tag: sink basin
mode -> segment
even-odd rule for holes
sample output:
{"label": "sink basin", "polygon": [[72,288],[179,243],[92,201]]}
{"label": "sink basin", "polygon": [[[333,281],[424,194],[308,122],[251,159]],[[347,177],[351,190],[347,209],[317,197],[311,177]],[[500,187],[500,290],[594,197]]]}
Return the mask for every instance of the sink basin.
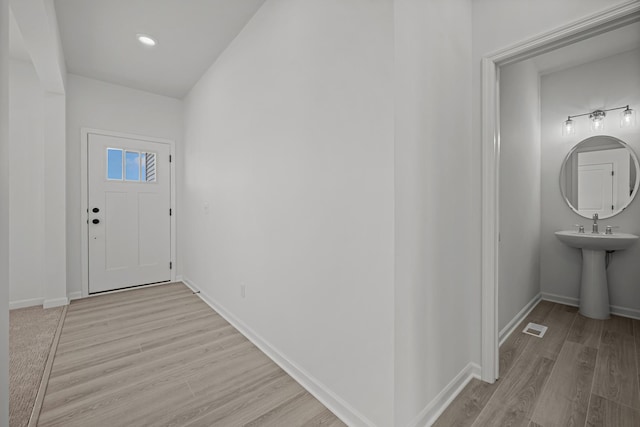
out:
{"label": "sink basin", "polygon": [[567,245],[582,250],[582,271],[581,275],[579,311],[584,316],[596,319],[608,319],[610,315],[609,294],[607,276],[607,264],[606,259],[607,251],[617,251],[627,249],[637,242],[639,237],[632,234],[621,233],[609,234],[580,233],[576,231],[559,231],[555,233],[556,237]]}
{"label": "sink basin", "polygon": [[606,234],[579,233],[575,231],[557,231],[555,233],[558,239],[569,246],[576,248],[583,249],[608,251],[628,249],[640,238],[636,235],[624,233]]}

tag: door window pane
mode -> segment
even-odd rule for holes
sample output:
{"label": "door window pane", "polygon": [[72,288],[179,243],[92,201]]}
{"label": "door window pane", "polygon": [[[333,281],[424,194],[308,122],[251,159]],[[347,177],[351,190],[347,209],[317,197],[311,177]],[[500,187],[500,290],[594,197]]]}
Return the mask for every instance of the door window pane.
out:
{"label": "door window pane", "polygon": [[125,159],[126,163],[125,170],[125,181],[140,181],[140,152],[125,151]]}
{"label": "door window pane", "polygon": [[146,159],[147,153],[141,153],[140,156],[140,161],[141,167],[140,172],[141,176],[140,178],[142,182],[145,182],[146,180],[146,166],[145,168],[146,163]]}
{"label": "door window pane", "polygon": [[112,180],[123,180],[133,182],[156,182],[156,153],[131,151],[125,149],[111,148],[107,148],[107,179]]}
{"label": "door window pane", "polygon": [[112,180],[122,180],[123,176],[123,151],[120,149],[107,148],[107,179]]}
{"label": "door window pane", "polygon": [[143,153],[141,161],[142,169],[141,167],[142,176],[141,180],[148,182],[156,182],[156,153]]}

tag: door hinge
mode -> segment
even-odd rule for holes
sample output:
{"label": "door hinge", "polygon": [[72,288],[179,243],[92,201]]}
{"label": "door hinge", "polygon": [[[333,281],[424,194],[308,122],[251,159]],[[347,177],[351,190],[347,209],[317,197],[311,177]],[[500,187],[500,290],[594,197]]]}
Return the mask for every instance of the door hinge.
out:
{"label": "door hinge", "polygon": [[611,209],[614,210],[614,205],[612,205]]}
{"label": "door hinge", "polygon": [[614,171],[611,171],[611,175],[614,176]]}
{"label": "door hinge", "polygon": [[172,155],[169,155],[169,161],[171,164],[172,160]]}
{"label": "door hinge", "polygon": [[169,265],[170,271],[172,268],[172,262],[170,262]]}
{"label": "door hinge", "polygon": [[172,210],[170,207],[169,211],[169,215],[172,216]]}

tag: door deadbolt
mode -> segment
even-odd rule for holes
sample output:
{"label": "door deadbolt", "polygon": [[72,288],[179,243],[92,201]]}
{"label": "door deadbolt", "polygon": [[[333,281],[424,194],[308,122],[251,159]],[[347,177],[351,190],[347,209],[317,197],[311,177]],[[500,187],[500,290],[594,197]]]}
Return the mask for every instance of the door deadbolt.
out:
{"label": "door deadbolt", "polygon": [[99,208],[95,207],[92,209],[93,214],[94,213],[98,213],[99,212]]}

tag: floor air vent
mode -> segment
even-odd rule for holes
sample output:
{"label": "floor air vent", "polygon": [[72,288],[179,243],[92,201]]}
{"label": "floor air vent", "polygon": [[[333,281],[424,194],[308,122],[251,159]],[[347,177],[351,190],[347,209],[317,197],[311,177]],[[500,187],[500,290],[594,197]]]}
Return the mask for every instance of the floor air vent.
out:
{"label": "floor air vent", "polygon": [[549,327],[545,326],[530,322],[525,328],[522,332],[531,335],[541,338],[543,337],[548,328]]}

